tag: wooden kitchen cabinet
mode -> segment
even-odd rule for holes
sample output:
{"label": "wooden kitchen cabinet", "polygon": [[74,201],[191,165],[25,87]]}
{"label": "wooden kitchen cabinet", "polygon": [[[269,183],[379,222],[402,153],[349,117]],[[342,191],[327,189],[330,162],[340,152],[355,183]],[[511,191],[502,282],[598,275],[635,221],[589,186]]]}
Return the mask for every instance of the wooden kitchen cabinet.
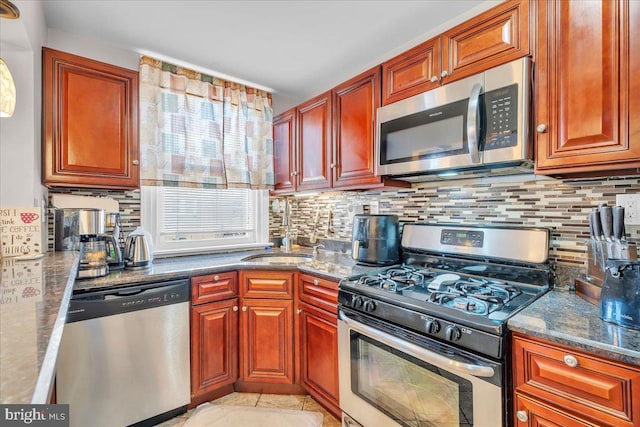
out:
{"label": "wooden kitchen cabinet", "polygon": [[593,176],[637,172],[640,162],[640,87],[636,76],[640,71],[640,6],[637,1],[611,0],[581,2],[554,0],[537,3],[536,82],[535,87],[536,173],[548,175]]}
{"label": "wooden kitchen cabinet", "polygon": [[233,391],[233,384],[238,380],[238,312],[239,308],[237,278],[237,272],[226,272],[191,278],[191,293],[192,299],[191,324],[191,398],[193,406]]}
{"label": "wooden kitchen cabinet", "polygon": [[296,111],[294,107],[274,118],[273,125],[274,149],[274,189],[273,193],[292,192],[296,190],[296,184],[294,172],[296,168],[296,135],[295,122]]}
{"label": "wooden kitchen cabinet", "polygon": [[248,392],[291,393],[301,393],[303,389],[299,386],[295,360],[294,319],[294,285],[297,273],[290,271],[245,270],[240,272],[241,315],[240,320],[240,369],[239,380],[236,385],[236,390]]}
{"label": "wooden kitchen cabinet", "polygon": [[514,427],[521,427],[527,426],[534,427],[595,427],[599,424],[594,424],[577,417],[566,414],[551,407],[527,398],[517,393],[516,392],[515,401]]}
{"label": "wooden kitchen cabinet", "polygon": [[48,48],[43,48],[43,183],[48,186],[130,189],[139,188],[138,83],[138,72]]}
{"label": "wooden kitchen cabinet", "polygon": [[338,284],[335,282],[300,273],[298,283],[298,292],[299,302],[297,312],[298,331],[299,335],[301,381],[303,386],[311,396],[337,417],[340,417],[338,375],[337,305]]}
{"label": "wooden kitchen cabinet", "polygon": [[[640,367],[627,365],[567,347],[514,334],[513,345],[514,387],[516,395],[515,425],[567,425],[636,426],[640,425]],[[561,418],[583,420],[570,424],[562,424]],[[518,417],[518,410],[523,411],[529,420],[529,424]],[[531,423],[536,418],[550,420],[551,424]]]}
{"label": "wooden kitchen cabinet", "polygon": [[382,104],[386,105],[448,83],[528,55],[530,51],[530,2],[526,0],[511,0],[500,4],[489,10],[389,60],[382,64]]}
{"label": "wooden kitchen cabinet", "polygon": [[293,173],[296,184],[296,190],[301,191],[327,189],[331,187],[331,171],[330,167],[331,147],[331,93],[327,92],[312,99],[297,107],[296,124],[297,133],[296,167]]}

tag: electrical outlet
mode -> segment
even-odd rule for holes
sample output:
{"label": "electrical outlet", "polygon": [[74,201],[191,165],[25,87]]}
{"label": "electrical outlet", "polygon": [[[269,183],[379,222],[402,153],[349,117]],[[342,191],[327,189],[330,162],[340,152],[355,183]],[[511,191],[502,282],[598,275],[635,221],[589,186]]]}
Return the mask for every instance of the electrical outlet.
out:
{"label": "electrical outlet", "polygon": [[626,225],[640,225],[640,194],[620,194],[616,196],[616,204],[625,208],[625,219],[624,221]]}

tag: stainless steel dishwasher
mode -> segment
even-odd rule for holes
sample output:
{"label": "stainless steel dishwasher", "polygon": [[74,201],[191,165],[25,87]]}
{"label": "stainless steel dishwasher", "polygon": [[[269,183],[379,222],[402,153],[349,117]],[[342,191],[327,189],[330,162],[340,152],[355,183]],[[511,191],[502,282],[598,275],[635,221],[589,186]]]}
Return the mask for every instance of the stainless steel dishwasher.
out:
{"label": "stainless steel dishwasher", "polygon": [[57,368],[57,402],[70,404],[70,427],[116,427],[132,425],[154,425],[185,411],[190,401],[189,304],[189,280],[177,280],[78,294],[72,297],[62,339]]}

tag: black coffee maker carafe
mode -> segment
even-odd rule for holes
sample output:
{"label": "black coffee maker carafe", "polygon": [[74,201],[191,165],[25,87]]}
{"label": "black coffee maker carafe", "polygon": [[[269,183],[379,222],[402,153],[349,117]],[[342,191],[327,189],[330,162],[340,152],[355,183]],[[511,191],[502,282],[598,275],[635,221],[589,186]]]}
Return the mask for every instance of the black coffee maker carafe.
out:
{"label": "black coffee maker carafe", "polygon": [[600,298],[600,316],[602,320],[622,326],[635,329],[640,329],[640,261],[609,259],[607,263],[605,277]]}

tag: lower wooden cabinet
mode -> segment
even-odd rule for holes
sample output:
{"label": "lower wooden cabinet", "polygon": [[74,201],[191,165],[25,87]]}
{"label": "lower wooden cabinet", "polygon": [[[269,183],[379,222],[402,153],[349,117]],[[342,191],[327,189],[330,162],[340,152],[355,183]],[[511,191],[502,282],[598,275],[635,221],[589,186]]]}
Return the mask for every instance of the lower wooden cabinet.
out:
{"label": "lower wooden cabinet", "polygon": [[[571,426],[576,425],[623,426],[640,426],[640,367],[628,365],[571,348],[514,334],[513,345],[514,383],[516,398],[515,413],[517,417],[516,426],[535,425],[556,425]],[[536,414],[533,419],[544,420],[546,416],[550,423],[532,422],[530,413]],[[562,418],[582,420],[563,424]]]}
{"label": "lower wooden cabinet", "polygon": [[339,406],[337,319],[335,315],[302,302],[299,306],[301,378],[302,384],[311,395],[325,406],[335,415],[339,417],[340,413]]}
{"label": "lower wooden cabinet", "polygon": [[293,311],[293,300],[244,299],[242,304],[241,327],[240,331],[242,346],[241,354],[242,364],[240,380],[247,383],[268,383],[293,384],[295,380],[294,371]]}
{"label": "lower wooden cabinet", "polygon": [[196,306],[192,310],[192,334],[191,345],[192,373],[191,381],[192,397],[212,391],[226,385],[232,384],[238,379],[238,298]]}
{"label": "lower wooden cabinet", "polygon": [[568,415],[553,408],[522,396],[516,392],[515,401],[514,427],[521,427],[527,426],[536,427],[567,427],[596,426],[599,424],[593,424],[576,417]]}

